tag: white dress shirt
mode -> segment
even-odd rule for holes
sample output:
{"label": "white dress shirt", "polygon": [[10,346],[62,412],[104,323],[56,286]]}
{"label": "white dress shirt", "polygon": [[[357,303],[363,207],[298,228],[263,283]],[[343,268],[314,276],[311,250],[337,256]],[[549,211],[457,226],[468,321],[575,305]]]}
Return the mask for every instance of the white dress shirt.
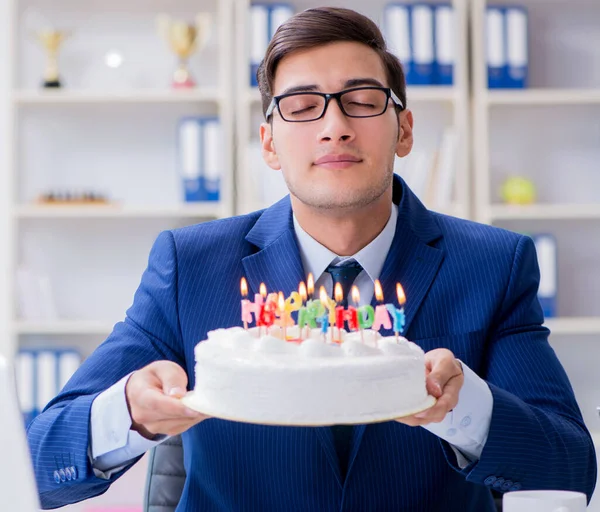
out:
{"label": "white dress shirt", "polygon": [[[129,375],[96,397],[92,405],[91,418],[91,438],[90,457],[96,476],[110,479],[110,475],[126,466],[130,461],[164,440],[165,436],[151,442],[129,428],[131,424],[125,397],[125,386]],[[449,443],[453,449],[461,468],[479,459],[488,436],[494,399],[487,383],[463,363],[464,384],[460,392],[457,406],[439,423],[427,424],[424,428]],[[302,229],[294,215],[293,221],[301,258],[306,275],[311,272],[315,278],[315,290],[324,285],[330,297],[332,290],[332,277],[325,270],[331,264],[338,265],[352,258],[364,268],[353,283],[359,288],[361,305],[370,304],[374,291],[374,281],[379,277],[394,237],[397,221],[398,207],[393,203],[390,218],[381,233],[370,243],[351,257],[340,257],[318,242]]]}

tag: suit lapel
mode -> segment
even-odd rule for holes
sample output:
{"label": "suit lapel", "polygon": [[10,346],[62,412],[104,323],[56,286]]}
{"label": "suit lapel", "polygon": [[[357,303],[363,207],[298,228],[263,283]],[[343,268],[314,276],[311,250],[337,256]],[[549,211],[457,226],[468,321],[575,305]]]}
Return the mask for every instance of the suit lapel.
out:
{"label": "suit lapel", "polygon": [[242,259],[245,272],[251,293],[258,293],[260,284],[264,282],[269,293],[282,291],[287,298],[292,291],[297,290],[300,282],[305,279],[304,272],[293,228],[292,213],[288,196],[265,211],[245,238],[261,250]]}
{"label": "suit lapel", "polygon": [[[442,235],[439,227],[431,215],[403,181],[395,175],[394,180],[394,202],[399,203],[397,224],[394,238],[386,259],[379,279],[382,285],[385,303],[397,304],[396,283],[400,281],[406,294],[404,335],[410,340],[409,331],[410,325],[433,282],[443,260],[444,253],[430,244]],[[354,433],[353,444],[350,455],[348,471],[350,473],[366,429],[366,425],[356,425]],[[393,335],[392,331],[381,330],[382,335]],[[374,308],[378,303],[374,296],[371,304]]]}

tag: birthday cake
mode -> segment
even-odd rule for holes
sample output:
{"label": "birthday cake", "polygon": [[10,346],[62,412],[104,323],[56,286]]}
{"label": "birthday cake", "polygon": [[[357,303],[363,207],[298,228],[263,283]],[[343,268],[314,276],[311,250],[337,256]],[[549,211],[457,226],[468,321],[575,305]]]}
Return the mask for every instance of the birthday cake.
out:
{"label": "birthday cake", "polygon": [[426,392],[424,354],[421,348],[400,336],[382,337],[377,331],[369,329],[349,332],[339,328],[334,341],[318,329],[290,327],[283,333],[281,327],[272,326],[260,329],[235,327],[208,332],[208,338],[195,346],[195,389],[182,399],[187,406],[213,417],[259,424],[310,426],[341,424],[357,424],[386,421],[416,413],[432,406],[436,400]]}

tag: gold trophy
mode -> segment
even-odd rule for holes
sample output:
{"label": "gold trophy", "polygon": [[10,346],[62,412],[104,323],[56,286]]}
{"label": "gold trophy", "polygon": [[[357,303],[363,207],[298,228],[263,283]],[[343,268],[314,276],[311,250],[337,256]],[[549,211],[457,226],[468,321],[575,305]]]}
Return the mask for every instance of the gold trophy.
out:
{"label": "gold trophy", "polygon": [[198,49],[202,49],[209,38],[211,25],[211,15],[207,13],[198,13],[193,24],[178,20],[172,20],[168,15],[162,14],[158,16],[158,26],[160,35],[168,42],[172,51],[178,56],[179,60],[178,66],[174,73],[172,84],[174,88],[188,88],[195,87],[195,82],[188,68],[188,61],[190,56]]}
{"label": "gold trophy", "polygon": [[44,48],[46,53],[46,64],[43,79],[43,87],[48,88],[58,88],[62,86],[59,75],[58,66],[58,53],[62,44],[69,36],[68,32],[51,29],[46,29],[35,32],[35,36]]}

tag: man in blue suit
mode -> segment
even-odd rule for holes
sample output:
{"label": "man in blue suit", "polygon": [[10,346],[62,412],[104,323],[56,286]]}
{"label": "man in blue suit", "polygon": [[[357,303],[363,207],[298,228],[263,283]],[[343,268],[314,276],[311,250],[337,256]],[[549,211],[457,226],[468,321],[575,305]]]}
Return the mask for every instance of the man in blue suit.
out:
{"label": "man in blue suit", "polygon": [[[258,73],[266,121],[260,128],[264,160],[285,177],[291,195],[264,211],[162,233],[151,251],[149,262],[126,318],[85,362],[58,397],[29,426],[28,433],[42,505],[50,509],[101,494],[149,448],[169,435],[182,433],[187,478],[178,511],[376,511],[494,511],[492,490],[570,489],[592,494],[597,476],[594,449],[565,373],[550,346],[537,296],[539,274],[533,242],[528,237],[428,211],[400,178],[393,176],[393,158],[406,156],[412,148],[412,113],[406,108],[405,79],[397,59],[387,52],[380,32],[369,19],[346,9],[320,8],[298,14],[277,30]],[[345,428],[297,428],[254,425],[209,418],[185,408],[177,398],[194,386],[194,346],[209,330],[240,324],[238,281],[245,275],[254,293],[261,282],[288,295],[310,271],[330,293],[334,274],[352,268],[364,301],[371,302],[373,281],[379,277],[389,298],[398,280],[406,290],[406,336],[426,350],[428,391],[439,399],[427,412],[390,422]]]}

